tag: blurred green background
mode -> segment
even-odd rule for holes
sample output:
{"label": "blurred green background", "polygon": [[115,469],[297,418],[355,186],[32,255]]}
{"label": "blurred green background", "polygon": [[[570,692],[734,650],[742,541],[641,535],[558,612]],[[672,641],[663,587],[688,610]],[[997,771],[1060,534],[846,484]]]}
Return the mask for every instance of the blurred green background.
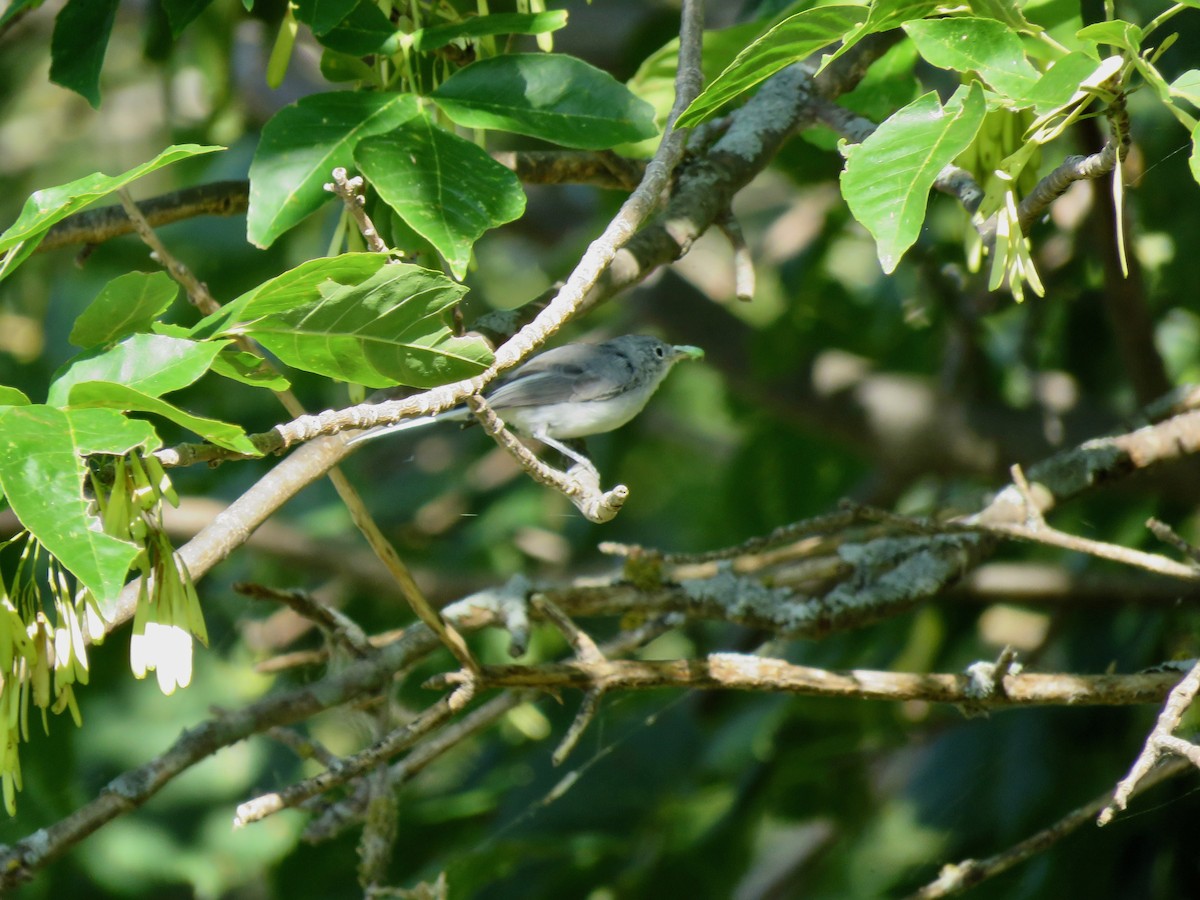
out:
{"label": "blurred green background", "polygon": [[[831,509],[845,495],[912,513],[974,509],[1013,462],[1030,463],[1078,440],[1124,426],[1136,407],[1103,304],[1105,233],[1087,191],[1065,197],[1034,236],[1047,296],[1018,305],[957,274],[964,215],[946,198],[935,199],[917,251],[891,278],[881,275],[870,237],[850,217],[836,190],[841,161],[827,133],[799,135],[734,204],[756,258],[758,290],[753,304],[733,302],[729,246],[719,234],[706,235],[683,262],[568,328],[570,340],[646,331],[708,349],[706,364],[679,367],[642,417],[588,445],[607,482],[629,484],[633,500],[611,525],[588,525],[564,499],[533,484],[478,430],[434,429],[366,445],[347,469],[430,597],[441,604],[519,573],[554,579],[613,567],[595,548],[604,539],[688,552],[721,547]],[[899,895],[934,877],[941,863],[994,854],[1111,787],[1135,757],[1156,709],[1027,709],[968,719],[956,709],[755,695],[654,692],[610,697],[573,756],[556,770],[549,755],[574,715],[577,697],[527,703],[402,788],[394,883],[409,884],[447,870],[452,897],[755,897],[868,898]],[[296,97],[329,88],[317,67],[319,50],[303,30],[284,86],[269,91],[262,72],[284,4],[216,1],[174,42],[158,3],[122,3],[104,65],[100,110],[47,80],[54,2],[27,16],[0,39],[0,220],[8,226],[30,192],[96,171],[122,172],[174,142],[223,143],[228,151],[181,164],[135,185],[136,196],[246,175],[262,123]],[[213,707],[229,708],[320,674],[317,668],[260,675],[254,665],[282,651],[319,643],[311,633],[290,644],[275,609],[235,594],[237,580],[323,592],[371,631],[399,627],[411,619],[398,592],[387,586],[327,481],[292,500],[267,532],[201,583],[212,647],[198,653],[193,686],[168,699],[128,674],[124,632],[94,653],[92,685],[78,692],[85,728],[57,719],[22,750],[25,785],[16,819],[0,821],[0,841],[9,843],[65,816],[123,770],[145,762]],[[20,892],[21,897],[357,897],[355,831],[314,847],[299,843],[306,816],[292,811],[233,833],[234,805],[320,769],[261,736],[201,763],[139,810],[106,826]],[[1014,545],[998,558],[1111,579],[1109,589],[1016,609],[969,588],[871,629],[775,648],[794,662],[836,668],[956,671],[1021,633],[1039,670],[1129,671],[1195,652],[1196,590],[1152,591],[1156,603],[1123,592],[1112,565]],[[1158,345],[1174,384],[1200,379],[1200,255],[1186,250],[1200,234],[1200,194],[1187,169],[1190,137],[1157,105],[1132,96],[1135,149],[1127,170],[1133,243]],[[978,897],[1200,897],[1200,866],[1191,835],[1194,777],[1138,798],[1131,813],[1102,831],[1088,825],[1061,845],[975,891]],[[66,338],[74,318],[111,277],[155,267],[136,238],[120,238],[73,262],[71,248],[38,255],[0,286],[0,380],[41,401],[51,374],[72,354]],[[465,319],[527,302],[565,275],[623,198],[586,187],[530,187],[527,215],[478,244]],[[161,236],[222,302],[327,249],[337,213],[332,204],[265,252],[246,244],[244,218],[204,218],[161,228]],[[555,44],[625,79],[678,29],[678,5],[664,0],[562,3],[572,17]],[[1055,515],[1059,527],[1131,546],[1153,547],[1141,523],[1154,514],[1196,537],[1196,482],[1147,479],[1075,502]],[[902,418],[926,402],[951,436],[964,420],[1000,448],[994,456],[884,440],[866,418],[864,398],[828,387],[840,377],[876,385],[878,409]],[[267,459],[173,473],[184,502],[171,527],[180,542],[274,464]],[[286,417],[258,392],[205,379],[178,398],[181,406],[261,432]],[[693,623],[656,641],[643,655],[665,658],[755,647],[764,637],[731,626]],[[370,734],[363,713],[339,709],[310,722],[310,733],[336,753],[353,752]],[[887,87],[892,109],[917,95],[918,80],[938,77],[898,51]],[[1180,40],[1161,64],[1173,76],[1200,52],[1200,13],[1179,17]],[[311,411],[349,405],[345,389],[296,373],[295,390]],[[450,663],[439,654],[406,680],[402,698],[416,710],[435,696],[415,686]],[[708,3],[710,28],[758,15],[760,3]],[[508,662],[503,635],[479,634],[471,642],[485,661]],[[538,632],[531,659],[566,653],[556,634]],[[1148,18],[1159,5],[1122,4],[1125,16]],[[579,781],[553,803],[549,792],[568,773]],[[180,300],[171,317],[185,324],[199,317]],[[614,632],[613,621],[583,623],[598,637]],[[1075,4],[1031,3],[1048,17]]]}

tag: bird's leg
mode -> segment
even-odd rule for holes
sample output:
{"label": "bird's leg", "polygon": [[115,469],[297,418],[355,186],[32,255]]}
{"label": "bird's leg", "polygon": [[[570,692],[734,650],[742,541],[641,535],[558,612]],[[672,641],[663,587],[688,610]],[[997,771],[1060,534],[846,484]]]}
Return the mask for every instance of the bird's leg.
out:
{"label": "bird's leg", "polygon": [[[564,456],[574,461],[599,478],[599,474],[594,464],[580,452],[571,448],[568,444],[559,441],[543,433],[532,435],[540,442],[556,450]],[[577,446],[582,444],[578,441]]]}

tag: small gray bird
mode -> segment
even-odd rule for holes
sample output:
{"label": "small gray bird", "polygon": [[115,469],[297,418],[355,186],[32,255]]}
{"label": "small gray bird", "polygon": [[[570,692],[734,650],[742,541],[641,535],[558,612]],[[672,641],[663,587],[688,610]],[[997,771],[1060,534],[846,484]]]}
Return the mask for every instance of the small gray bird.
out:
{"label": "small gray bird", "polygon": [[[704,357],[702,349],[684,345],[673,346],[651,336],[627,335],[596,344],[571,343],[538,354],[501,379],[487,396],[487,401],[508,426],[555,449],[594,472],[591,462],[561,442],[610,431],[627,423],[640,412],[676,362]],[[467,421],[471,415],[467,407],[457,407],[434,416],[406,421],[368,431],[350,441],[354,443],[439,421]]]}

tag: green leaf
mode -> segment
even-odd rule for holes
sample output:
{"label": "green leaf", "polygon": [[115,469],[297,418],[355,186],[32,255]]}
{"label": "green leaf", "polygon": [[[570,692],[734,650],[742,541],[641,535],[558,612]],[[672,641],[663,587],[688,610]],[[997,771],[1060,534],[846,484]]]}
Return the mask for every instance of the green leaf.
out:
{"label": "green leaf", "polygon": [[518,34],[533,35],[551,32],[561,29],[567,24],[568,13],[563,9],[538,13],[504,13],[466,18],[461,21],[419,29],[412,34],[413,48],[420,52],[427,52],[447,45],[456,40],[466,40],[501,34]]}
{"label": "green leaf", "polygon": [[10,407],[0,411],[0,485],[19,520],[101,603],[102,612],[118,595],[129,568],[140,549],[134,544],[103,533],[98,520],[89,513],[83,490],[87,453],[124,454],[135,448],[153,450],[161,444],[148,422],[131,420],[115,411],[98,409],[64,410],[37,405]]}
{"label": "green leaf", "polygon": [[132,272],[110,281],[76,319],[68,340],[77,347],[89,348],[107,344],[132,333],[149,331],[152,324],[171,305],[178,293],[178,286],[168,274],[161,272],[150,273]]}
{"label": "green leaf", "polygon": [[1020,36],[1009,27],[993,19],[964,17],[920,20],[906,23],[903,29],[915,43],[919,52],[931,65],[964,73],[975,73],[1000,95],[1024,105],[1025,97],[1039,77],[1039,73],[1026,58]]}
{"label": "green leaf", "polygon": [[1075,35],[1078,39],[1099,44],[1106,44],[1123,49],[1135,54],[1139,52],[1142,38],[1142,30],[1136,25],[1119,19],[1092,24],[1079,29]]}
{"label": "green leaf", "polygon": [[867,18],[863,23],[845,35],[841,47],[833,53],[824,57],[818,70],[818,74],[863,39],[869,35],[893,29],[913,20],[922,19],[938,10],[943,5],[935,0],[874,0],[869,7]]}
{"label": "green leaf", "polygon": [[0,281],[9,274],[34,251],[50,227],[62,219],[144,175],[186,158],[223,149],[223,147],[186,144],[169,147],[153,159],[117,176],[95,173],[65,184],[35,192],[26,202],[17,221],[0,236],[0,251],[9,251],[0,265]]}
{"label": "green leaf", "polygon": [[223,344],[218,342],[201,342],[154,334],[133,334],[110,349],[83,354],[67,364],[51,384],[47,404],[53,406],[66,405],[72,386],[84,382],[105,382],[128,386],[154,397],[180,389],[193,383],[207,371]]}
{"label": "green leaf", "polygon": [[1194,106],[1200,108],[1200,70],[1191,69],[1178,76],[1170,86],[1170,91],[1172,95],[1186,100]]}
{"label": "green leaf", "polygon": [[1042,30],[1028,21],[1019,6],[1011,0],[969,0],[969,7],[978,17],[997,20],[1013,31],[1029,34],[1037,34]]}
{"label": "green leaf", "polygon": [[555,54],[512,54],[480,60],[456,72],[430,95],[451,120],[464,127],[511,131],[570,147],[585,149],[605,149],[618,144],[648,138],[657,133],[651,107],[606,73],[574,57]]}
{"label": "green leaf", "polygon": [[52,81],[82,95],[94,109],[100,106],[99,76],[115,19],[118,0],[69,0],[56,17],[51,42],[51,58],[50,77]]}
{"label": "green leaf", "polygon": [[284,391],[289,389],[291,385],[287,378],[270,368],[264,366],[264,360],[255,354],[230,347],[224,347],[214,360],[211,369],[213,373],[250,386],[276,391]]}
{"label": "green leaf", "polygon": [[1027,99],[1032,102],[1036,111],[1040,114],[1063,107],[1075,99],[1077,95],[1081,96],[1080,85],[1089,79],[1097,69],[1097,61],[1092,57],[1080,51],[1075,51],[1059,59],[1040,78],[1027,95]]}
{"label": "green leaf", "polygon": [[295,0],[295,15],[298,20],[309,25],[315,36],[321,36],[337,25],[350,14],[360,0]]}
{"label": "green leaf", "polygon": [[978,131],[986,109],[982,88],[977,82],[960,88],[943,109],[935,92],[929,92],[893,115],[861,144],[849,147],[846,167],[842,175],[842,191],[854,215],[876,238],[878,255],[885,273],[893,272],[903,254],[917,238],[923,223],[928,193],[939,172],[969,146]]}
{"label": "green leaf", "polygon": [[[675,38],[647,57],[626,84],[633,93],[653,106],[656,112],[656,122],[660,127],[664,125],[675,98],[675,78],[679,63],[679,39]],[[735,58],[766,29],[763,22],[755,21],[716,30],[706,30],[703,34],[701,61],[705,84],[711,84],[723,70],[730,66]],[[649,154],[655,147],[649,146]]]}
{"label": "green leaf", "polygon": [[1189,167],[1195,181],[1200,184],[1200,125],[1196,125],[1191,134],[1192,144],[1192,152],[1189,157]]}
{"label": "green leaf", "polygon": [[18,406],[29,405],[29,399],[23,392],[18,389],[0,384],[0,406]]}
{"label": "green leaf", "polygon": [[0,28],[6,24],[18,14],[26,10],[30,10],[35,9],[41,6],[44,0],[11,0],[7,7],[0,16]]}
{"label": "green leaf", "polygon": [[357,57],[378,53],[390,56],[400,51],[403,34],[373,2],[360,3],[344,20],[335,27],[317,38],[322,45],[335,51]]}
{"label": "green leaf", "polygon": [[151,413],[173,422],[218,446],[237,452],[256,456],[260,454],[241,427],[220,421],[193,415],[168,402],[123,384],[95,381],[75,383],[70,389],[69,400],[72,411],[98,408]]}
{"label": "green leaf", "polygon": [[313,259],[258,286],[227,304],[195,325],[189,333],[193,339],[204,340],[213,338],[252,321],[257,316],[268,316],[312,303],[319,299],[318,286],[327,281],[342,284],[359,284],[390,261],[390,255],[383,253],[347,253],[334,257]]}
{"label": "green leaf", "polygon": [[378,77],[376,71],[361,58],[347,54],[337,52],[326,48],[321,56],[319,66],[322,77],[331,83],[350,82],[360,82],[371,85],[378,85]]}
{"label": "green leaf", "polygon": [[380,265],[372,275],[353,283],[341,283],[324,276],[329,268],[310,268],[303,279],[294,277],[286,290],[275,289],[261,293],[240,309],[240,321],[225,324],[224,334],[249,334],[289,366],[374,388],[401,384],[430,387],[481,373],[491,361],[491,352],[481,339],[455,337],[443,321],[446,313],[468,290],[437,272],[406,264]]}
{"label": "green leaf", "polygon": [[194,20],[211,4],[212,0],[160,0],[169,22],[172,36],[178,38],[187,26]]}
{"label": "green leaf", "polygon": [[338,166],[351,167],[353,149],[363,137],[390,131],[418,113],[417,99],[411,94],[352,92],[334,92],[309,96],[279,111],[265,126],[251,166],[248,220],[248,240],[264,249],[332,197],[322,186],[331,180],[331,170]]}
{"label": "green leaf", "polygon": [[691,127],[709,118],[727,103],[743,94],[783,68],[833,43],[867,18],[868,10],[861,6],[824,6],[804,11],[785,19],[742,50],[728,67],[694,99],[678,120],[680,127]]}
{"label": "green leaf", "polygon": [[476,145],[441,128],[420,115],[392,132],[361,141],[355,152],[355,160],[382,200],[395,210],[410,227],[431,242],[448,263],[456,277],[465,277],[474,242],[487,230],[520,217],[525,207],[525,196],[517,176]]}

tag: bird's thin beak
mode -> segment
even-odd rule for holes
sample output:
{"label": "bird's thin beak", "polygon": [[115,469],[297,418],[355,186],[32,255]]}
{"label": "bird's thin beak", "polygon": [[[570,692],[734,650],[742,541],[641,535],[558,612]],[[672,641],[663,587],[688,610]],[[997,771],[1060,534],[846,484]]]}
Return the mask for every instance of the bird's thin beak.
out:
{"label": "bird's thin beak", "polygon": [[674,345],[672,349],[677,357],[696,360],[704,359],[704,351],[700,348],[688,345]]}

